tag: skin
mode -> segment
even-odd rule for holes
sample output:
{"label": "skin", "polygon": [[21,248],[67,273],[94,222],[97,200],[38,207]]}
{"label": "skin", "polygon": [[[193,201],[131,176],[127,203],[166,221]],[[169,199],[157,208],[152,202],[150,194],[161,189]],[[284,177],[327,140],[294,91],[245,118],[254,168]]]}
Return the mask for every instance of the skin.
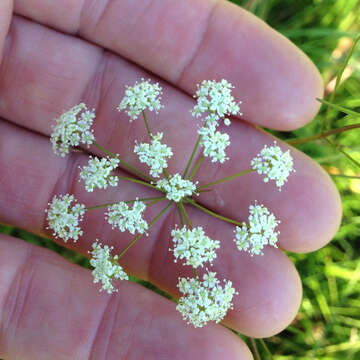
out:
{"label": "skin", "polygon": [[[143,171],[131,150],[135,140],[146,139],[142,120],[129,123],[126,115],[113,111],[123,96],[124,86],[144,77],[159,81],[164,90],[162,103],[166,105],[159,115],[149,114],[152,131],[164,131],[164,141],[172,147],[175,154],[169,164],[169,173],[182,172],[195,141],[197,124],[188,111],[194,104],[192,97],[198,83],[205,79],[226,79],[235,85],[234,98],[242,101],[243,119],[234,119],[228,131],[232,142],[227,153],[232,160],[218,167],[204,160],[196,179],[201,184],[249,168],[249,162],[266,143],[272,144],[273,138],[254,127],[258,124],[272,129],[289,130],[302,126],[312,119],[320,107],[315,97],[321,97],[323,89],[320,76],[312,63],[291,43],[255,17],[228,2],[201,0],[135,2],[131,0],[117,1],[64,0],[55,2],[43,0],[3,0],[0,4],[0,153],[0,221],[18,226],[36,233],[49,235],[44,211],[54,194],[73,193],[80,202],[90,205],[156,194],[150,190],[124,181],[115,189],[87,194],[79,181],[79,166],[87,163],[87,154],[75,152],[64,159],[54,155],[48,138],[53,122],[63,111],[82,101],[98,110],[94,128],[97,141]],[[243,342],[223,326],[212,324],[197,330],[185,324],[173,303],[135,284],[123,281],[118,284],[119,292],[110,296],[99,292],[89,271],[65,261],[56,254],[2,234],[0,244],[0,357],[7,359],[195,359],[252,359],[251,354]],[[316,250],[328,243],[337,231],[342,216],[339,194],[327,174],[304,154],[292,149],[296,171],[280,193],[274,184],[264,184],[259,174],[251,174],[221,185],[199,197],[199,202],[218,212],[241,221],[247,218],[249,204],[257,199],[281,219],[279,249],[266,248],[263,256],[251,257],[237,251],[233,241],[233,227],[189,207],[189,213],[194,224],[205,226],[208,236],[221,240],[222,245],[213,267],[220,278],[231,279],[239,295],[234,298],[234,310],[230,311],[222,323],[251,337],[269,337],[283,329],[295,318],[301,300],[301,283],[295,268],[281,250],[308,252]],[[178,276],[191,276],[191,270],[174,261],[169,249],[169,232],[179,220],[174,208],[156,223],[147,237],[141,239],[120,261],[127,272],[152,282],[175,296],[179,296],[176,286]],[[69,242],[65,245],[85,255],[96,238],[114,247],[114,253],[121,251],[130,240],[127,234],[114,231],[103,221],[102,209],[89,212],[83,225],[84,235],[76,244]],[[156,204],[145,215],[151,219],[165,204]],[[90,148],[90,153],[99,154],[95,148]]]}

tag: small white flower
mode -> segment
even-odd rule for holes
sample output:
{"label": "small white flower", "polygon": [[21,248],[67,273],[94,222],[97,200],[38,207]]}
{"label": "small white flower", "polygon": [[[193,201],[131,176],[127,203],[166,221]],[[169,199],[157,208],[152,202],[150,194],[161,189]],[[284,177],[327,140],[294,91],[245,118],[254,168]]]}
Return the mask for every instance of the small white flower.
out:
{"label": "small white flower", "polygon": [[235,239],[234,240],[239,250],[248,252],[252,255],[257,254],[255,255],[263,254],[262,250],[267,244],[277,248],[277,243],[279,232],[274,230],[280,222],[275,217],[267,208],[260,204],[259,206],[255,201],[255,205],[250,205],[249,210],[249,223],[248,225],[244,222],[240,228],[238,225],[234,231],[235,235]]}
{"label": "small white flower", "polygon": [[201,144],[204,148],[203,153],[205,157],[210,157],[212,162],[218,162],[223,163],[224,161],[230,159],[226,155],[225,150],[228,145],[230,145],[229,136],[228,134],[217,131],[215,125],[210,125],[202,127],[198,130],[198,134],[202,136],[201,139]]}
{"label": "small white flower", "polygon": [[142,143],[134,147],[134,151],[139,157],[140,162],[145,163],[150,167],[150,175],[154,177],[158,177],[162,172],[164,168],[167,168],[167,159],[173,155],[171,148],[166,145],[161,143],[160,141],[163,137],[163,133],[158,133],[152,137],[151,144],[146,143]]}
{"label": "small white flower", "polygon": [[267,147],[269,146],[265,145],[261,151],[251,162],[251,167],[259,173],[257,174],[265,174],[264,182],[268,182],[270,180],[274,180],[280,191],[282,186],[283,186],[291,172],[295,172],[293,165],[293,159],[291,155],[289,149],[285,152],[282,151],[279,146],[276,145],[276,141],[274,141],[274,146]]}
{"label": "small white flower", "polygon": [[[197,90],[194,96],[197,100],[197,103],[191,112],[193,116],[198,117],[203,115],[203,113],[209,113],[212,118],[205,118],[205,122],[210,120],[218,122],[219,119],[229,115],[233,115],[237,114],[242,115],[240,111],[239,105],[242,102],[236,103],[231,93],[231,89],[235,87],[223,78],[220,82],[205,80],[199,85],[197,85]],[[230,125],[230,120],[226,118],[224,120],[225,125]]]}
{"label": "small white flower", "polygon": [[98,243],[97,239],[92,245],[93,250],[88,252],[91,254],[90,265],[94,267],[92,274],[94,278],[93,282],[96,283],[100,282],[103,284],[99,291],[105,290],[110,294],[119,290],[115,289],[112,283],[112,279],[128,280],[128,275],[124,272],[122,268],[117,262],[119,256],[111,256],[110,252],[113,248],[106,245],[102,247],[102,244]]}
{"label": "small white flower", "polygon": [[190,230],[184,226],[180,229],[172,229],[171,236],[173,237],[174,249],[168,249],[173,252],[175,258],[174,262],[177,262],[177,259],[185,259],[186,261],[183,265],[190,265],[196,268],[199,266],[203,266],[203,263],[207,261],[211,263],[216,258],[216,254],[215,250],[220,247],[220,242],[217,240],[213,240],[206,236],[202,227],[197,227]]}
{"label": "small white flower", "polygon": [[81,144],[91,145],[94,141],[93,129],[91,129],[95,116],[94,110],[92,111],[88,110],[84,103],[80,103],[61,115],[56,121],[56,125],[53,126],[53,131],[50,138],[54,153],[63,157],[69,152],[71,146],[77,146]]}
{"label": "small white flower", "polygon": [[156,184],[157,188],[166,192],[167,199],[172,200],[178,202],[186,196],[191,196],[196,189],[196,185],[189,180],[182,178],[180,174],[176,173],[167,179],[162,179],[158,180]]}
{"label": "small white flower", "polygon": [[109,206],[106,214],[105,214],[108,222],[113,228],[118,227],[121,232],[128,230],[131,234],[135,234],[136,231],[141,234],[145,232],[148,228],[148,223],[142,218],[142,214],[146,207],[144,202],[136,200],[133,205],[133,208],[131,208],[124,202],[120,202],[116,204]]}
{"label": "small white flower", "polygon": [[72,207],[72,202],[75,201],[74,196],[69,194],[54,196],[51,203],[48,203],[49,209],[44,210],[47,214],[48,227],[46,228],[53,230],[53,234],[57,239],[57,237],[61,238],[66,242],[72,238],[76,242],[83,233],[79,225],[83,218],[85,211],[85,206],[82,204],[76,204]]}
{"label": "small white flower", "polygon": [[132,87],[127,86],[124,97],[119,105],[118,104],[117,110],[119,111],[127,109],[127,113],[130,118],[130,122],[136,119],[142,111],[146,109],[157,112],[164,106],[160,102],[162,90],[158,83],[152,84],[151,85],[150,80],[146,81],[142,78],[140,83],[136,82],[134,86]]}
{"label": "small white flower", "polygon": [[176,308],[182,315],[184,320],[196,327],[203,327],[208,321],[220,322],[225,316],[228,310],[233,308],[232,300],[234,295],[238,294],[232,286],[232,282],[224,280],[224,286],[221,286],[220,282],[216,277],[216,272],[208,272],[203,277],[203,281],[192,278],[180,278],[177,286],[183,295],[180,299]]}
{"label": "small white flower", "polygon": [[85,180],[85,187],[88,192],[93,192],[94,188],[107,189],[108,185],[112,186],[116,186],[118,183],[118,179],[116,176],[112,176],[111,172],[117,168],[119,164],[119,160],[114,158],[104,158],[100,159],[98,158],[94,158],[90,156],[89,158],[88,165],[83,167],[78,167],[81,169],[80,176],[81,179]]}

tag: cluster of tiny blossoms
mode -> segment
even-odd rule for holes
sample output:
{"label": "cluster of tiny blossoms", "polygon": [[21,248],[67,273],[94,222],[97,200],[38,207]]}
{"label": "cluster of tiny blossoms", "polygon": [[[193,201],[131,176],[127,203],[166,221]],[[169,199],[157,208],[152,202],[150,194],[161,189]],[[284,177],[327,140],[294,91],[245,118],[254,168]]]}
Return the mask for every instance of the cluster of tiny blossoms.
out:
{"label": "cluster of tiny blossoms", "polygon": [[76,203],[73,207],[72,204],[75,200],[73,195],[65,194],[58,197],[55,195],[52,200],[49,204],[49,209],[46,209],[47,214],[48,228],[53,230],[53,235],[62,239],[66,242],[70,239],[72,239],[76,242],[83,233],[79,225],[82,220],[85,213],[85,205]]}
{"label": "cluster of tiny blossoms", "polygon": [[275,141],[273,146],[269,146],[265,145],[261,151],[251,162],[252,168],[258,172],[259,175],[264,174],[264,182],[268,182],[268,181],[273,179],[281,192],[281,188],[287,180],[291,172],[296,172],[293,168],[293,160],[289,150],[283,153],[279,146],[277,146]]}
{"label": "cluster of tiny blossoms", "polygon": [[121,266],[117,263],[118,257],[117,255],[113,257],[111,256],[110,252],[113,248],[106,245],[102,246],[97,240],[92,244],[93,251],[89,252],[91,254],[90,265],[94,267],[92,274],[94,278],[94,283],[102,282],[102,286],[99,291],[104,290],[110,294],[119,291],[113,287],[112,281],[113,279],[128,280],[128,276],[123,270]]}
{"label": "cluster of tiny blossoms", "polygon": [[186,196],[191,196],[196,189],[196,184],[187,179],[183,179],[180,174],[176,173],[176,174],[168,178],[164,178],[157,181],[157,187],[161,190],[166,192],[166,197],[170,200],[175,201],[173,202],[178,202]]}
{"label": "cluster of tiny blossoms", "polygon": [[117,108],[118,112],[126,109],[131,121],[135,120],[141,113],[142,111],[147,110],[158,112],[163,106],[160,102],[162,91],[161,87],[157,84],[151,84],[150,81],[145,81],[142,78],[140,83],[136,83],[132,88],[128,86],[125,92],[125,96]]}
{"label": "cluster of tiny blossoms", "polygon": [[[176,224],[171,233],[173,247],[168,250],[174,254],[174,262],[183,261],[183,265],[193,266],[194,278],[179,277],[177,287],[182,295],[178,302],[177,308],[185,320],[196,327],[202,327],[210,321],[219,322],[224,318],[228,310],[233,308],[233,298],[237,293],[228,279],[219,280],[214,272],[208,270],[207,266],[212,266],[217,257],[220,241],[211,239],[201,226],[193,227],[187,214],[185,206],[197,204],[193,197],[201,192],[209,184],[197,187],[198,182],[191,181],[205,156],[213,162],[223,162],[229,159],[225,152],[230,143],[229,135],[218,131],[220,120],[229,127],[231,115],[242,115],[239,106],[240,102],[235,102],[231,93],[233,86],[225,80],[218,82],[210,80],[204,81],[198,86],[195,96],[198,100],[191,112],[195,118],[202,117],[202,123],[198,130],[199,137],[183,176],[178,173],[167,174],[167,162],[173,155],[171,148],[161,142],[164,133],[152,134],[145,114],[145,110],[158,112],[163,106],[160,102],[162,91],[159,84],[143,80],[132,87],[127,87],[123,98],[116,110],[125,110],[132,122],[142,114],[151,143],[135,143],[134,153],[138,155],[139,161],[149,166],[150,177],[145,175],[149,182],[110,174],[121,164],[127,164],[117,155],[100,159],[89,157],[88,165],[81,168],[80,176],[85,182],[85,189],[91,193],[95,187],[105,189],[109,186],[117,186],[119,179],[136,182],[160,190],[164,196],[153,198],[136,199],[109,204],[98,205],[88,208],[80,204],[71,205],[75,200],[71,194],[55,196],[46,211],[49,228],[53,230],[54,236],[76,241],[83,233],[79,225],[85,213],[93,208],[106,207],[105,218],[114,229],[136,235],[119,256],[109,254],[113,248],[95,241],[92,246],[90,263],[93,267],[94,282],[103,284],[101,288],[110,294],[116,290],[112,282],[116,279],[126,280],[129,278],[117,261],[133,245],[173,203],[178,208],[181,227]],[[238,250],[246,252],[252,256],[261,254],[264,247],[268,245],[276,247],[279,233],[275,230],[279,222],[269,210],[255,201],[255,205],[250,205],[248,222],[241,223],[207,211],[206,212],[231,223],[240,225],[234,229],[235,237],[234,241]],[[81,144],[90,145],[95,141],[91,128],[95,114],[87,110],[85,104],[79,104],[62,115],[57,121],[51,140],[55,153],[63,157],[69,152],[70,148]],[[283,152],[274,142],[274,146],[265,146],[251,162],[251,168],[238,174],[254,171],[264,176],[264,181],[274,180],[280,191],[293,169],[293,161],[289,151]],[[156,202],[168,200],[169,204],[149,223],[143,218],[149,199]],[[202,152],[195,165],[191,162],[199,146]],[[213,185],[235,177],[231,176],[211,183]],[[192,174],[186,175],[192,164]],[[130,164],[126,168],[135,169]],[[156,181],[151,177],[160,178]],[[202,270],[202,276],[197,273]]]}
{"label": "cluster of tiny blossoms", "polygon": [[191,278],[180,278],[177,286],[183,295],[179,300],[177,307],[177,310],[182,314],[183,318],[195,327],[202,327],[210,321],[219,322],[223,319],[229,309],[233,308],[232,300],[234,295],[238,294],[232,286],[232,282],[224,280],[224,286],[222,287],[220,282],[216,277],[216,272],[208,272],[204,274],[202,280]]}
{"label": "cluster of tiny blossoms", "polygon": [[203,153],[205,157],[209,157],[212,162],[218,162],[222,163],[230,158],[226,156],[225,151],[226,147],[230,145],[229,136],[227,133],[223,133],[216,131],[214,125],[203,126],[203,127],[199,129],[198,134],[201,135],[201,144],[204,148]]}
{"label": "cluster of tiny blossoms", "polygon": [[148,228],[148,223],[142,218],[142,214],[146,208],[144,202],[136,200],[131,208],[124,202],[120,202],[116,204],[109,206],[106,215],[108,222],[114,230],[117,226],[121,232],[128,230],[131,234],[135,234],[136,231],[141,234],[145,232]]}
{"label": "cluster of tiny blossoms", "polygon": [[248,224],[244,222],[241,226],[236,226],[235,233],[235,238],[234,240],[239,250],[247,251],[252,255],[257,254],[255,255],[263,254],[262,249],[267,245],[271,245],[277,248],[277,243],[279,232],[274,230],[281,221],[275,219],[275,216],[266,208],[263,205],[255,203],[255,205],[250,205],[249,212]]}
{"label": "cluster of tiny blossoms", "polygon": [[214,251],[220,247],[220,242],[217,240],[213,240],[206,236],[202,227],[196,227],[191,230],[184,226],[180,229],[176,228],[172,230],[171,235],[173,237],[174,249],[168,249],[174,252],[175,262],[179,259],[184,259],[187,261],[183,264],[195,267],[203,266],[204,262],[209,262],[211,265],[216,256],[216,251]]}
{"label": "cluster of tiny blossoms", "polygon": [[198,117],[202,116],[204,113],[208,113],[209,117],[205,118],[205,121],[211,119],[211,122],[216,121],[220,119],[224,120],[225,125],[230,125],[230,120],[224,116],[240,114],[241,115],[239,107],[240,102],[236,103],[231,93],[231,91],[234,86],[224,79],[219,82],[207,80],[203,81],[198,87],[194,97],[197,98],[197,102],[192,111],[193,116]]}
{"label": "cluster of tiny blossoms", "polygon": [[53,131],[50,139],[55,153],[63,157],[69,153],[70,147],[74,147],[82,144],[91,145],[94,141],[94,136],[91,127],[95,117],[94,111],[89,111],[84,103],[80,103],[63,114],[56,120],[56,124],[53,128]]}
{"label": "cluster of tiny blossoms", "polygon": [[159,177],[160,175],[167,166],[167,159],[171,158],[173,154],[171,148],[166,145],[161,143],[160,141],[163,137],[163,133],[158,133],[152,137],[151,144],[146,143],[142,143],[134,147],[134,152],[138,155],[140,162],[145,163],[150,167],[150,175],[154,177]]}
{"label": "cluster of tiny blossoms", "polygon": [[118,182],[118,178],[116,176],[112,176],[111,172],[117,168],[119,164],[119,159],[113,158],[101,158],[103,159],[96,158],[92,158],[90,155],[88,165],[81,168],[80,177],[81,179],[85,180],[85,187],[86,191],[91,192],[93,191],[95,187],[102,189],[106,189],[108,185],[113,186],[117,186]]}
{"label": "cluster of tiny blossoms", "polygon": [[219,82],[206,80],[199,85],[195,95],[193,96],[197,97],[197,103],[191,112],[194,117],[199,117],[203,116],[204,124],[198,131],[200,138],[200,145],[204,148],[203,155],[210,158],[212,162],[218,162],[222,163],[230,158],[226,157],[225,148],[230,145],[229,135],[216,130],[220,119],[223,119],[225,125],[229,126],[231,124],[230,120],[225,116],[236,115],[241,115],[239,105],[242,102],[236,103],[231,93],[233,86],[224,79]]}

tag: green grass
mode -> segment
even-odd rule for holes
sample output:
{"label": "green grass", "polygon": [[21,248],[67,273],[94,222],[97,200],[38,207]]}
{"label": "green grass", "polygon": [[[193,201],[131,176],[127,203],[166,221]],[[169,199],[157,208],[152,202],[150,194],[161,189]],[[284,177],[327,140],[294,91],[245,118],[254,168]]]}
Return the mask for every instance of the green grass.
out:
{"label": "green grass", "polygon": [[[360,260],[360,179],[334,176],[334,180],[341,194],[344,214],[341,228],[331,243],[319,251],[309,254],[289,254],[301,276],[304,289],[303,303],[295,320],[288,328],[278,335],[265,340],[269,353],[258,340],[257,345],[260,358],[281,360],[312,359],[332,360],[339,359],[360,359]],[[360,2],[353,0],[331,0],[315,1],[272,0],[268,1],[233,1],[248,8],[291,40],[307,54],[321,71],[325,84],[335,77],[347,60],[348,52],[334,51],[339,45],[349,43],[360,35]],[[325,141],[317,141],[297,146],[332,173],[340,175],[360,176],[360,168],[354,164],[360,161],[359,143],[360,129],[334,135],[330,140],[341,146],[340,151]],[[276,134],[284,139],[311,136],[319,133],[325,120],[328,128],[336,128],[360,122],[360,116],[350,116],[345,113],[323,105],[318,115],[309,125],[291,133]],[[334,103],[357,112],[360,112],[360,46],[353,51],[348,65],[352,68],[352,75],[337,88]],[[349,160],[341,151],[351,156],[354,161]]]}
{"label": "green grass", "polygon": [[[303,301],[299,312],[293,323],[281,333],[268,339],[252,341],[243,337],[253,349],[256,345],[260,359],[289,360],[316,359],[329,360],[342,359],[353,360],[360,359],[360,219],[360,179],[342,177],[341,175],[360,177],[360,168],[354,163],[360,161],[360,130],[354,130],[331,136],[331,143],[321,140],[297,146],[335,176],[334,180],[341,194],[344,214],[342,226],[332,242],[324,248],[316,252],[308,254],[289,254],[300,274],[304,289]],[[247,0],[234,2],[247,8],[290,39],[308,55],[320,70],[326,84],[335,77],[346,61],[348,50],[343,52],[334,50],[356,38],[360,33],[360,3],[356,0]],[[352,116],[333,108],[323,105],[318,115],[309,125],[291,133],[275,133],[283,139],[306,137],[320,133],[326,117],[326,128],[336,128],[360,122],[360,116]],[[348,65],[352,70],[352,75],[337,88],[334,103],[360,113],[360,45],[354,51]],[[63,248],[50,240],[38,237],[21,230],[0,225],[0,232],[4,232],[41,246],[50,248],[73,262],[88,266],[88,261],[79,255]],[[141,283],[146,286],[154,289],[151,284]],[[344,153],[351,157],[355,162],[346,157]]]}

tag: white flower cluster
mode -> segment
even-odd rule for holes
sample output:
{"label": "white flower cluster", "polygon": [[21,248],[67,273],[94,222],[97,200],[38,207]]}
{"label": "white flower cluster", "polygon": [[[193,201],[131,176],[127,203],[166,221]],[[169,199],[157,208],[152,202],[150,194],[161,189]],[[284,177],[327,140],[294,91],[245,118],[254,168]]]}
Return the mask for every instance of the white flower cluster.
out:
{"label": "white flower cluster", "polygon": [[197,103],[191,112],[194,117],[199,117],[206,113],[203,127],[198,130],[198,134],[201,135],[201,140],[200,144],[204,147],[203,154],[206,157],[210,157],[212,162],[218,162],[223,163],[224,161],[230,159],[226,156],[225,149],[230,143],[228,134],[216,131],[220,119],[223,118],[224,124],[228,126],[232,122],[224,116],[239,114],[241,115],[239,105],[242,102],[236,103],[231,93],[232,87],[234,86],[224,79],[219,82],[213,81],[204,81],[199,85],[195,95],[193,96],[197,98]]}
{"label": "white flower cluster", "polygon": [[142,78],[140,83],[136,82],[134,86],[132,87],[127,86],[124,97],[119,105],[118,104],[117,110],[119,111],[127,109],[127,113],[130,118],[130,122],[136,119],[142,111],[146,109],[157,112],[163,107],[160,102],[162,90],[158,83],[152,84],[151,85],[150,80],[146,81]]}
{"label": "white flower cluster", "polygon": [[201,140],[200,144],[204,147],[203,153],[205,157],[210,157],[212,162],[218,162],[223,163],[224,161],[230,159],[226,155],[225,150],[228,145],[230,145],[229,136],[228,134],[216,131],[216,125],[209,125],[203,127],[198,130],[199,135],[201,135]]}
{"label": "white flower cluster", "polygon": [[172,200],[178,202],[186,196],[191,196],[196,189],[196,185],[189,180],[182,178],[180,174],[177,173],[167,179],[162,179],[158,180],[156,184],[157,188],[166,192],[167,199]]}
{"label": "white flower cluster", "polygon": [[225,125],[230,125],[230,120],[224,117],[229,115],[233,115],[237,114],[241,115],[239,105],[242,102],[236,103],[231,93],[231,89],[235,87],[223,78],[220,82],[205,80],[198,86],[196,93],[193,97],[197,98],[197,102],[192,111],[192,116],[199,117],[205,113],[209,113],[209,116],[204,119],[207,121],[212,122],[217,121],[221,118],[224,118]]}
{"label": "white flower cluster", "polygon": [[206,236],[202,227],[197,227],[190,230],[184,226],[180,229],[172,229],[171,236],[173,237],[174,249],[168,249],[173,252],[175,258],[174,262],[177,262],[177,259],[184,259],[187,261],[183,264],[195,267],[202,266],[206,262],[212,262],[216,257],[216,251],[214,251],[220,247],[220,242],[217,240],[213,240]]}
{"label": "white flower cluster", "polygon": [[117,262],[118,256],[111,257],[110,251],[114,248],[106,245],[102,247],[102,245],[96,240],[92,245],[93,250],[89,253],[91,254],[90,265],[94,267],[92,274],[94,278],[94,283],[102,282],[102,286],[99,291],[105,290],[110,294],[119,291],[113,287],[112,281],[113,279],[128,280],[128,275],[124,272],[122,268]]}
{"label": "white flower cluster", "polygon": [[142,212],[146,209],[146,205],[141,201],[136,200],[133,205],[133,208],[131,208],[124,202],[120,202],[116,204],[109,206],[105,215],[109,224],[112,225],[112,228],[118,227],[121,232],[128,230],[131,234],[135,234],[136,231],[141,234],[145,232],[148,228],[148,224],[142,217]]}
{"label": "white flower cluster", "polygon": [[53,235],[63,239],[65,243],[70,239],[73,239],[75,243],[83,233],[79,225],[83,218],[85,211],[85,206],[82,204],[76,204],[72,207],[72,202],[75,200],[73,195],[65,194],[58,197],[55,195],[53,198],[51,203],[48,203],[49,209],[44,210],[47,214],[48,227],[46,228],[53,230]]}
{"label": "white flower cluster", "polygon": [[59,155],[63,157],[68,153],[71,146],[77,146],[81,144],[91,145],[94,141],[93,129],[91,129],[95,116],[94,111],[89,111],[84,103],[80,103],[61,115],[56,121],[56,125],[54,125],[50,140],[55,154]]}
{"label": "white flower cluster", "polygon": [[196,327],[202,327],[209,321],[220,322],[225,316],[228,310],[233,308],[232,301],[234,294],[238,294],[232,286],[232,282],[224,280],[224,287],[221,286],[220,282],[216,277],[216,272],[209,272],[204,274],[202,283],[200,280],[192,278],[179,278],[178,287],[183,296],[179,300],[177,307],[177,309],[182,315],[184,320]]}
{"label": "white flower cluster", "polygon": [[146,143],[142,143],[134,147],[134,151],[139,157],[140,162],[145,163],[150,167],[150,175],[154,177],[158,177],[162,172],[164,168],[167,168],[167,159],[173,155],[171,148],[166,145],[161,143],[160,141],[163,137],[163,133],[158,133],[152,137],[151,144]]}
{"label": "white flower cluster", "polygon": [[104,158],[100,159],[98,158],[94,158],[90,156],[89,158],[88,165],[81,168],[80,177],[82,179],[85,181],[85,187],[88,192],[93,192],[94,188],[107,189],[108,185],[112,186],[116,186],[118,183],[118,179],[116,176],[112,176],[110,173],[118,167],[120,160],[113,158]]}
{"label": "white flower cluster", "polygon": [[[109,157],[99,158],[90,156],[88,163],[80,168],[80,180],[84,180],[86,191],[93,192],[95,188],[105,189],[109,186],[117,186],[119,177],[112,173],[121,163],[145,181],[126,178],[131,181],[155,188],[165,194],[154,201],[167,199],[178,204],[181,227],[175,226],[171,232],[174,262],[182,261],[184,265],[193,266],[194,278],[180,277],[177,286],[182,295],[178,302],[177,309],[188,323],[196,327],[202,327],[210,321],[221,322],[228,310],[233,308],[233,296],[239,293],[234,289],[231,281],[218,279],[215,273],[206,268],[207,262],[212,266],[220,246],[220,241],[212,239],[206,235],[202,226],[193,227],[183,206],[189,202],[189,197],[200,194],[202,186],[197,190],[197,182],[191,182],[203,156],[209,158],[213,162],[223,163],[229,159],[225,152],[230,144],[230,136],[217,130],[223,124],[229,127],[231,115],[243,115],[240,111],[240,102],[235,102],[232,92],[234,86],[224,79],[220,81],[207,80],[198,85],[194,97],[198,99],[191,112],[194,117],[202,119],[198,131],[199,136],[185,172],[193,165],[193,171],[187,179],[178,173],[168,175],[167,170],[169,160],[173,155],[172,148],[162,143],[163,133],[152,134],[144,110],[157,112],[163,107],[161,103],[162,89],[158,83],[153,83],[149,80],[142,79],[131,86],[126,86],[125,95],[117,107],[118,111],[126,110],[131,122],[143,113],[146,129],[151,140],[147,143],[135,142],[134,151],[140,162],[148,166],[150,178],[122,160]],[[83,233],[79,225],[83,218],[86,210],[103,207],[107,207],[104,217],[113,229],[118,228],[121,232],[128,231],[132,234],[137,234],[120,256],[130,248],[169,207],[170,203],[149,223],[142,217],[147,205],[139,199],[95,206],[87,208],[75,200],[73,195],[65,194],[53,198],[47,210],[48,229],[52,229],[54,236],[63,238],[66,243],[70,238],[76,242]],[[252,256],[261,254],[266,245],[277,247],[279,233],[276,229],[280,222],[267,208],[255,202],[254,206],[250,204],[248,222],[239,223],[234,230],[234,242],[239,250],[247,252]],[[71,147],[82,144],[91,145],[95,140],[91,127],[95,118],[95,112],[87,109],[85,103],[80,103],[63,114],[56,120],[51,137],[52,145],[55,153],[63,157],[69,152]],[[284,153],[274,141],[273,146],[265,146],[257,156],[251,160],[251,169],[207,184],[216,184],[252,171],[264,176],[264,183],[273,180],[280,190],[294,170],[292,157],[289,150]],[[90,264],[93,268],[94,283],[101,283],[100,291],[104,290],[110,294],[117,291],[113,283],[115,279],[128,280],[128,276],[119,264],[119,255],[111,256],[112,247],[103,245],[96,240],[92,245]],[[203,153],[194,168],[192,161],[199,144]],[[185,217],[189,226],[184,225],[183,217]],[[104,154],[110,154],[107,150],[103,149]],[[201,272],[200,277],[197,269],[201,267]],[[195,202],[189,203],[200,208]]]}
{"label": "white flower cluster", "polygon": [[282,186],[283,186],[291,172],[295,172],[293,165],[293,159],[291,155],[289,149],[285,152],[282,151],[279,146],[277,146],[275,141],[273,146],[269,146],[265,145],[261,151],[251,162],[251,167],[260,174],[265,174],[264,182],[268,182],[270,180],[274,180],[280,191]]}
{"label": "white flower cluster", "polygon": [[275,219],[275,217],[267,208],[262,205],[254,204],[256,205],[249,205],[249,224],[243,223],[241,227],[236,226],[235,233],[235,238],[234,240],[239,250],[248,252],[252,255],[257,254],[255,255],[263,254],[262,249],[267,245],[271,245],[277,248],[277,243],[279,232],[274,230],[281,221]]}

